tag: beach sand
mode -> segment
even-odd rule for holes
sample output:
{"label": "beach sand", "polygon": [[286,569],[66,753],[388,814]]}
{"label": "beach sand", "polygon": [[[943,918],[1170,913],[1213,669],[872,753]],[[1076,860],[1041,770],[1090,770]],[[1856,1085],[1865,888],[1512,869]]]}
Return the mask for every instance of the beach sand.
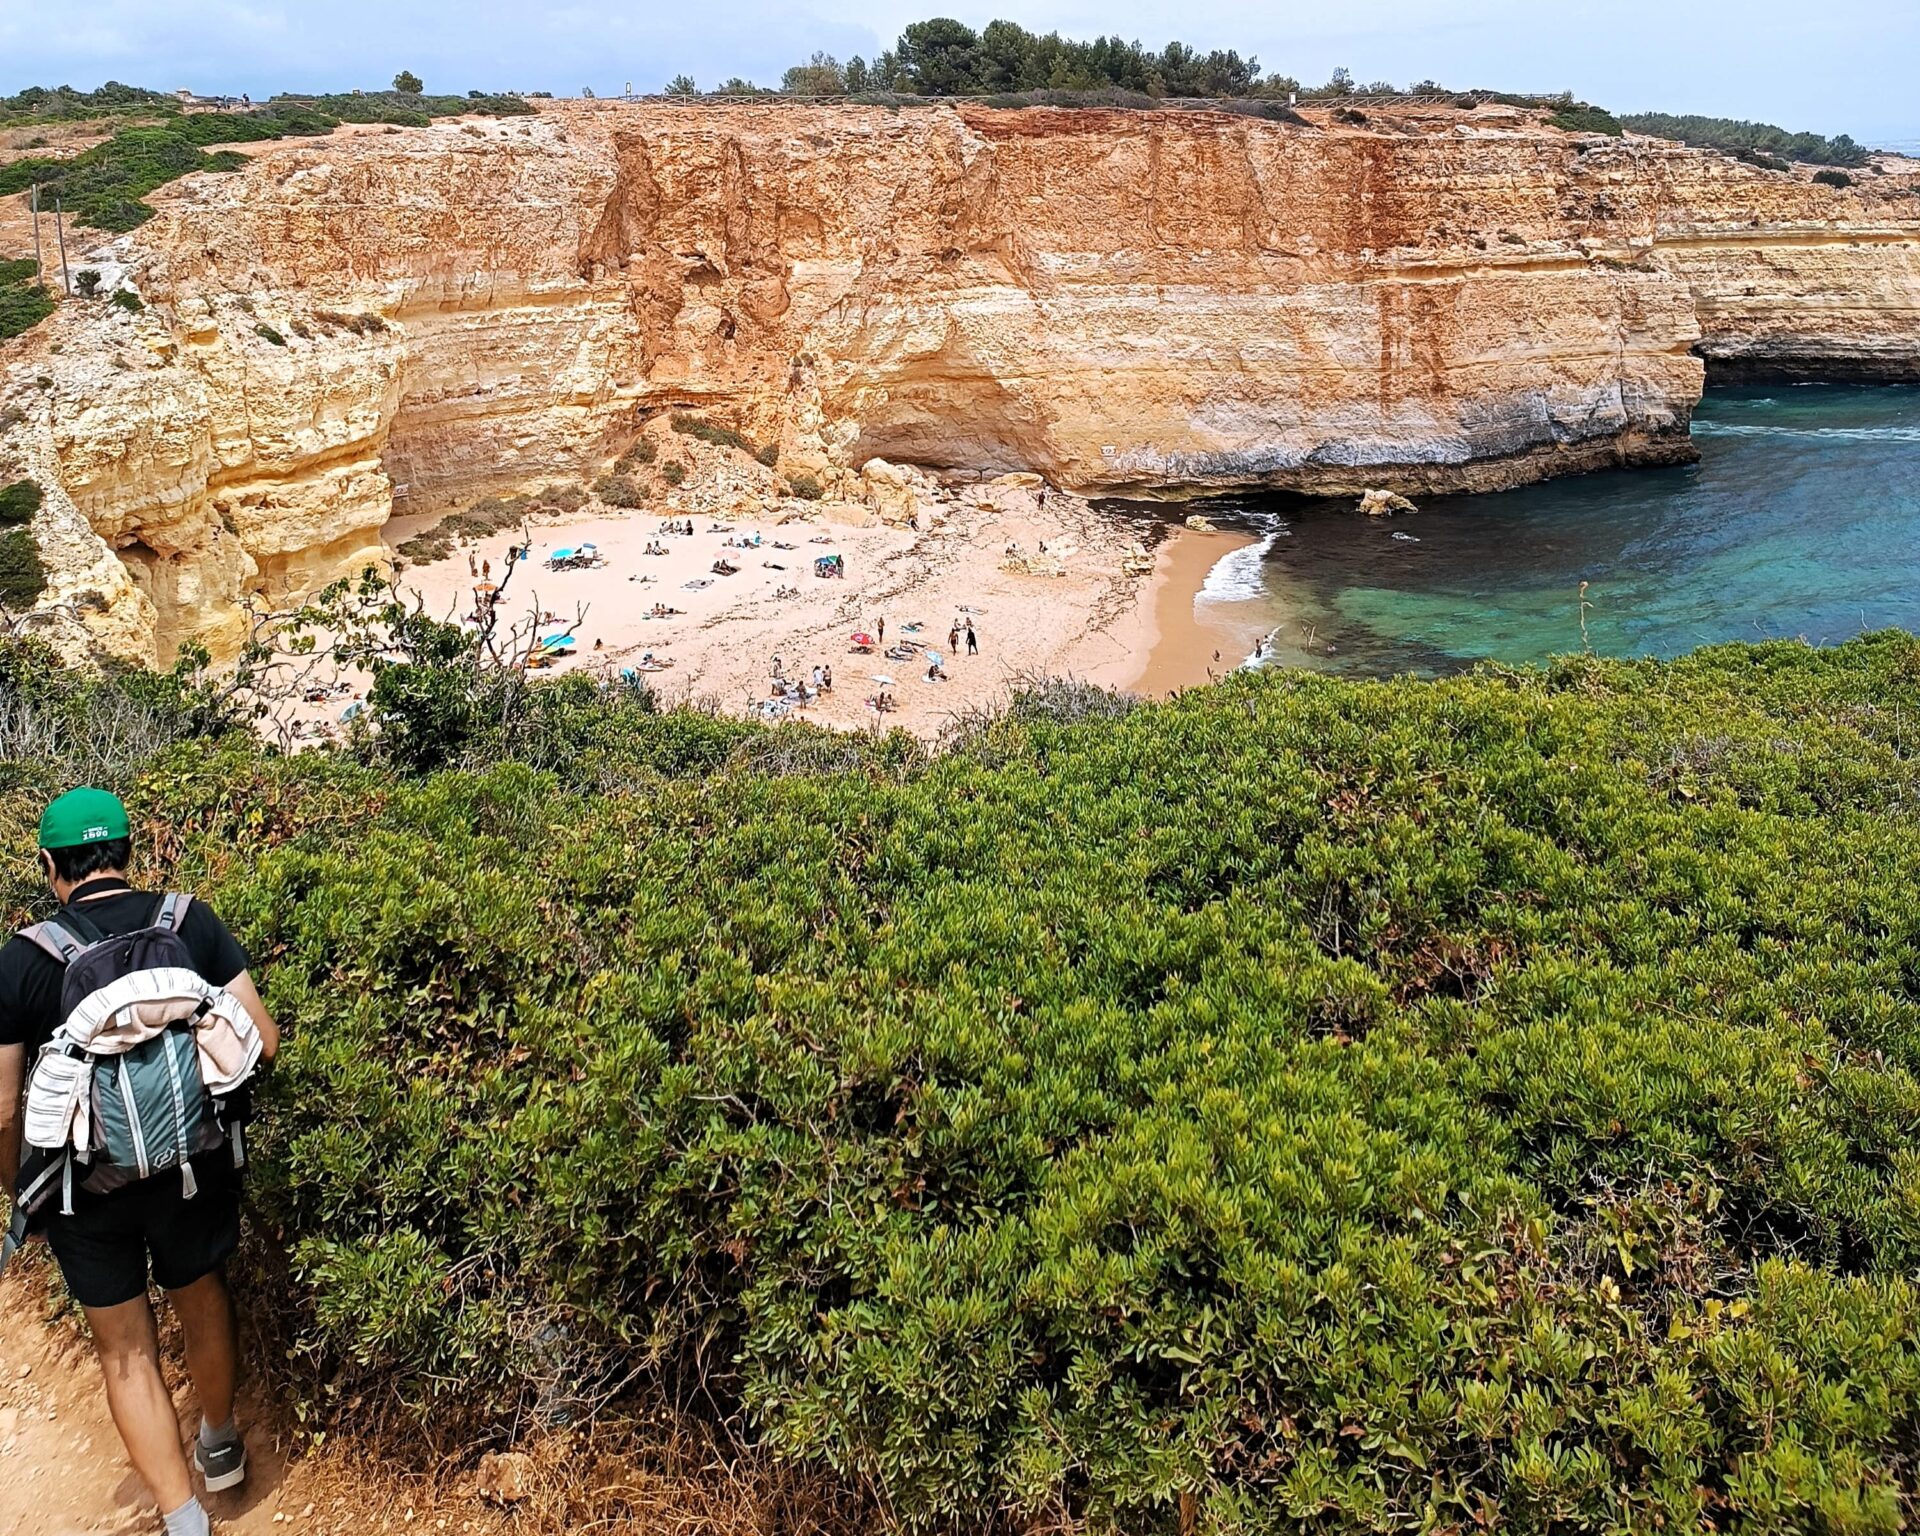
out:
{"label": "beach sand", "polygon": [[1153,699],[1218,679],[1240,666],[1272,624],[1270,608],[1251,603],[1211,599],[1203,594],[1210,573],[1226,557],[1257,542],[1252,535],[1239,532],[1199,532],[1176,528],[1159,547],[1150,590],[1145,598],[1135,647],[1125,666],[1093,678]]}
{"label": "beach sand", "polygon": [[[665,702],[710,701],[731,714],[759,712],[771,695],[775,658],[788,678],[809,679],[816,664],[832,667],[834,689],[794,715],[839,728],[897,726],[931,739],[956,715],[1002,704],[1024,673],[1066,675],[1124,688],[1147,678],[1157,690],[1205,680],[1221,637],[1192,620],[1192,597],[1214,559],[1245,541],[1234,535],[1177,533],[1162,544],[1151,576],[1128,576],[1121,565],[1140,528],[1055,493],[1043,511],[1026,486],[967,486],[921,508],[922,531],[891,525],[856,526],[865,509],[831,506],[715,525],[713,513],[662,507],[540,521],[528,527],[534,551],[509,582],[499,607],[503,623],[551,613],[542,635],[572,627],[576,648],[552,673],[584,667],[612,678],[652,657],[673,663],[646,678]],[[518,532],[502,532],[435,562],[404,568],[398,583],[419,593],[430,615],[454,620],[474,610],[469,553],[500,581]],[[1009,542],[1032,554],[1043,540],[1067,573],[1050,577],[1002,568]],[[605,562],[592,569],[555,572],[545,565],[552,550],[594,544]],[[884,618],[886,644],[912,643],[912,660],[854,652],[853,633],[878,634]],[[814,559],[832,553],[844,557],[845,580],[815,577]],[[387,535],[397,546],[429,519],[395,519]],[[692,517],[695,536],[660,533],[663,519]],[[928,681],[925,647],[943,655],[946,680]],[[966,654],[963,628],[970,617],[981,645],[978,654]],[[883,716],[867,702],[884,689],[898,706]],[[741,567],[735,575],[715,575],[711,565],[722,557]],[[759,547],[738,548],[726,541],[757,536]],[[957,655],[949,643],[956,622],[963,631]],[[653,618],[655,603],[683,611]]]}

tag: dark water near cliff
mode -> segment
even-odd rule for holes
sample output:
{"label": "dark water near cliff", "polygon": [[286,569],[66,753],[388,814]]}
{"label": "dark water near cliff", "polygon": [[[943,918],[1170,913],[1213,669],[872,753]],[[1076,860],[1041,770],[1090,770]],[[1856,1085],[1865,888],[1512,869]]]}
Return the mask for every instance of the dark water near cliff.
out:
{"label": "dark water near cliff", "polygon": [[1249,631],[1273,625],[1274,660],[1357,674],[1452,671],[1486,658],[1525,663],[1582,648],[1580,583],[1586,582],[1585,639],[1597,653],[1620,656],[1671,655],[1712,642],[1790,637],[1828,644],[1886,625],[1920,630],[1920,388],[1783,387],[1710,392],[1694,419],[1697,466],[1596,474],[1494,495],[1425,500],[1418,514],[1384,520],[1280,498],[1239,501],[1218,510],[1271,536],[1220,562],[1198,602],[1205,616]]}

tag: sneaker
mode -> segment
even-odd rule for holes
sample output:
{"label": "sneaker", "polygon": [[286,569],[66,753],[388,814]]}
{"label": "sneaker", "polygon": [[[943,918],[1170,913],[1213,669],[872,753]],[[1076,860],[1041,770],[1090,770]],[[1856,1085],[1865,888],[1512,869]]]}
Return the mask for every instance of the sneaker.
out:
{"label": "sneaker", "polygon": [[237,1486],[244,1481],[246,1474],[246,1454],[243,1441],[237,1437],[230,1442],[211,1448],[195,1439],[194,1462],[204,1479],[206,1489],[210,1492],[220,1492]]}

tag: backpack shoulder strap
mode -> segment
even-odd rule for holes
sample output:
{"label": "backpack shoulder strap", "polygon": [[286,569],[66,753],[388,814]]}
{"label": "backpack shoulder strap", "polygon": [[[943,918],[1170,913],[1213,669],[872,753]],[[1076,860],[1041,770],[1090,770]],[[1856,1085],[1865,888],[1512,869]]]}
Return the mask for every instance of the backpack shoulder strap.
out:
{"label": "backpack shoulder strap", "polygon": [[63,967],[83,951],[86,946],[57,921],[50,920],[19,929],[18,936],[46,952]]}
{"label": "backpack shoulder strap", "polygon": [[174,892],[167,892],[162,900],[154,926],[178,933],[191,900],[191,895]]}

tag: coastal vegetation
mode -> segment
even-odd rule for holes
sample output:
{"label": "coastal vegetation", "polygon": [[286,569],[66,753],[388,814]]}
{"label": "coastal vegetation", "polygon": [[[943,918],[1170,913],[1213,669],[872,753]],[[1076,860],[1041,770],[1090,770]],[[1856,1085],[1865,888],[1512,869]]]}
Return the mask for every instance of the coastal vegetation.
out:
{"label": "coastal vegetation", "polygon": [[44,567],[30,526],[44,499],[41,487],[32,479],[22,479],[0,487],[0,608],[17,612],[31,606],[43,593],[46,583]]}
{"label": "coastal vegetation", "polygon": [[30,259],[0,260],[0,341],[23,333],[53,312],[55,302],[45,286],[38,281],[35,263]]}
{"label": "coastal vegetation", "polygon": [[1622,115],[1620,121],[1628,130],[1721,151],[1765,165],[1770,160],[1780,169],[1787,160],[1818,165],[1859,168],[1868,162],[1868,151],[1845,133],[1831,138],[1812,132],[1792,132],[1771,124],[1705,116],[1646,112]]}
{"label": "coastal vegetation", "polygon": [[[130,796],[150,878],[203,890],[247,940],[288,1041],[261,1108],[251,1270],[285,1336],[268,1356],[311,1426],[366,1420],[400,1404],[474,1441],[650,1393],[730,1424],[764,1454],[841,1481],[902,1525],[1015,1529],[1074,1524],[1151,1531],[1895,1531],[1911,1521],[1920,1430],[1920,924],[1910,895],[1920,879],[1920,641],[1888,632],[1825,651],[1787,643],[1715,648],[1669,663],[1566,659],[1543,669],[1364,683],[1269,671],[1148,705],[1066,683],[1033,687],[940,746],[731,721],[574,676],[504,695],[455,633],[391,610],[365,729],[345,748],[282,758],[233,728],[229,703],[196,673],[70,675],[19,642],[0,649],[0,830],[26,847],[45,791],[86,777]],[[15,861],[5,904],[27,908],[31,870]]]}
{"label": "coastal vegetation", "polygon": [[34,88],[0,100],[0,122],[7,114],[81,116],[102,92],[112,97],[102,108],[113,116],[139,115],[150,119],[118,128],[111,138],[70,157],[32,156],[0,165],[0,196],[23,191],[37,184],[47,199],[58,197],[75,222],[114,232],[132,229],[152,216],[142,197],[187,173],[232,171],[244,164],[244,156],[233,150],[207,151],[207,146],[326,134],[344,121],[422,126],[437,117],[467,113],[505,115],[531,113],[529,104],[517,96],[485,95],[427,97],[396,92],[327,95],[313,98],[280,97],[252,110],[183,113],[177,102],[158,93],[110,84],[96,94]]}

